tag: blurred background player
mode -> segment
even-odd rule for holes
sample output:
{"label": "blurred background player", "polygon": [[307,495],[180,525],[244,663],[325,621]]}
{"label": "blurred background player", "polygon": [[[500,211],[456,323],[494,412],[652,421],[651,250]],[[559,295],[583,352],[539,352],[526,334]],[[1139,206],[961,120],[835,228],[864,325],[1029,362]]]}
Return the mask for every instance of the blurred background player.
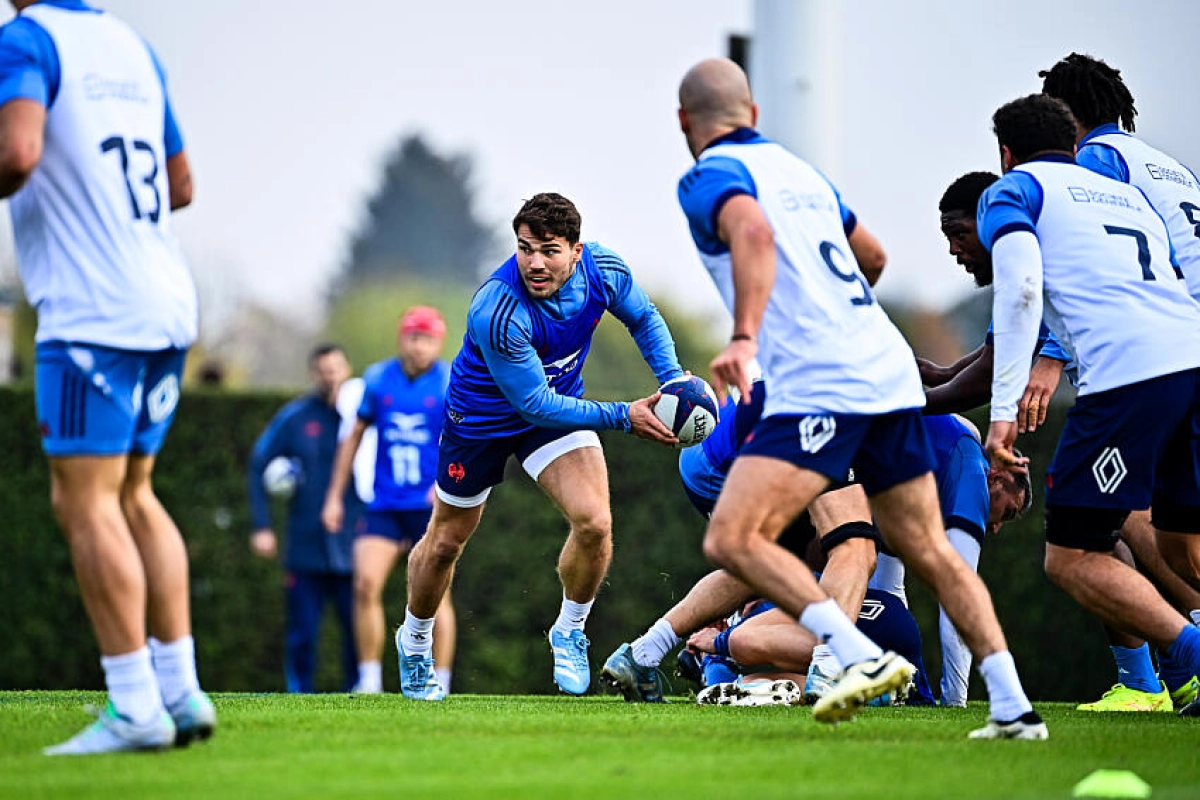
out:
{"label": "blurred background player", "polygon": [[[176,411],[186,351],[197,335],[197,305],[193,281],[170,229],[171,212],[192,202],[191,172],[157,58],[141,37],[123,22],[78,0],[11,0],[19,15],[0,33],[0,196],[9,198],[21,276],[28,300],[38,311],[36,405],[51,473],[51,497],[55,514],[67,538],[81,595],[97,638],[110,699],[94,724],[46,754],[64,755],[160,748],[212,734],[217,721],[213,706],[198,684],[191,627],[187,552],[178,529],[153,492],[151,478],[155,459]],[[96,76],[120,76],[120,90],[104,90],[112,83],[94,81]]]}
{"label": "blurred background player", "polygon": [[[1131,510],[1152,507],[1154,527],[1177,534],[1200,534],[1200,492],[1194,440],[1200,415],[1200,309],[1189,295],[1173,258],[1166,225],[1140,191],[1074,164],[1076,123],[1065,103],[1045,95],[1032,95],[1004,105],[992,116],[1005,176],[985,192],[979,208],[979,237],[992,254],[996,281],[994,308],[996,354],[988,447],[994,466],[1021,465],[1011,448],[1016,437],[1015,407],[1024,364],[1032,351],[1045,300],[1046,318],[1080,365],[1078,397],[1070,412],[1049,472],[1046,505],[1046,574],[1082,605],[1112,627],[1142,637],[1161,649],[1160,674],[1167,687],[1184,684],[1200,670],[1200,632],[1160,596],[1151,583],[1113,556],[1118,531]],[[1164,688],[1159,701],[1170,702]]]}
{"label": "blurred background player", "polygon": [[607,310],[625,325],[660,384],[683,375],[666,323],[617,254],[597,244],[580,242],[581,217],[573,204],[562,195],[543,192],[526,201],[512,222],[518,251],[486,280],[471,302],[463,345],[452,366],[439,454],[435,503],[429,531],[409,556],[409,604],[398,638],[403,694],[414,699],[440,700],[445,693],[431,675],[430,636],[434,614],[448,589],[459,556],[478,525],[491,488],[502,481],[507,458],[514,455],[563,512],[571,526],[557,569],[564,589],[560,612],[549,633],[556,685],[566,694],[582,695],[591,684],[585,624],[612,557],[612,537],[607,472],[597,430],[620,430],[669,446],[679,441],[652,413],[658,394],[629,403],[583,400],[582,370],[596,325]]}
{"label": "blurred background player", "polygon": [[296,486],[289,500],[284,553],[286,616],[285,675],[288,692],[314,693],[321,622],[327,604],[332,604],[341,627],[344,691],[357,682],[353,592],[352,532],[363,505],[350,488],[346,502],[351,510],[344,527],[329,533],[322,524],[321,513],[334,465],[341,419],[335,404],[341,385],[348,379],[352,371],[344,350],[334,343],[315,346],[308,358],[313,390],[287,404],[273,418],[254,445],[248,464],[248,487],[253,532],[249,543],[253,552],[262,558],[278,558],[278,542],[271,523],[271,506],[263,476],[268,464],[280,457],[291,459],[298,467]]}
{"label": "blurred background player", "polygon": [[[381,662],[386,626],[381,594],[398,559],[408,553],[425,533],[432,513],[432,495],[437,467],[437,447],[442,428],[449,367],[439,357],[447,330],[441,314],[430,306],[417,306],[403,313],[397,328],[397,357],[373,365],[364,372],[364,387],[355,425],[340,446],[322,517],[330,531],[342,528],[343,498],[364,436],[371,428],[378,433],[372,499],[354,537],[354,583],[355,615],[359,652],[359,679],[355,692],[372,693],[382,692]],[[456,638],[456,620],[448,587],[434,616],[433,653],[438,684],[449,693]]]}
{"label": "blurred background player", "polygon": [[830,646],[845,669],[835,686],[814,706],[814,719],[830,722],[846,719],[871,698],[906,685],[915,668],[903,658],[883,651],[860,632],[818,585],[803,563],[774,543],[783,527],[831,483],[844,477],[852,463],[884,538],[933,589],[979,659],[991,700],[991,721],[972,738],[1047,738],[1047,729],[1026,698],[984,584],[952,549],[942,527],[932,475],[933,460],[920,412],[925,400],[911,349],[876,302],[856,262],[884,260],[883,251],[818,171],[753,129],[758,114],[744,72],[730,60],[712,59],[692,67],[680,84],[678,121],[697,164],[680,180],[679,195],[695,244],[734,320],[732,340],[712,364],[714,383],[749,393],[748,364],[760,355],[770,391],[762,420],[734,464],[709,524],[704,554],[783,609]]}

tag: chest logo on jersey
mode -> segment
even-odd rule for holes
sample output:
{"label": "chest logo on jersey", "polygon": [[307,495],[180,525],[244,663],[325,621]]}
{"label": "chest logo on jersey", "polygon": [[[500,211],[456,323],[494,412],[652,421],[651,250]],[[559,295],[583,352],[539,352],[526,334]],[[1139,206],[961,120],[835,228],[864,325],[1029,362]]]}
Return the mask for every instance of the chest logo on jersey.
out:
{"label": "chest logo on jersey", "polygon": [[1138,211],[1142,210],[1140,206],[1132,202],[1127,197],[1113,193],[1098,191],[1083,187],[1073,186],[1067,186],[1067,191],[1072,200],[1077,203],[1094,203]]}
{"label": "chest logo on jersey", "polygon": [[780,204],[785,211],[793,212],[805,209],[820,211],[837,211],[828,194],[819,192],[803,192],[799,193],[786,189],[781,189],[778,194]]}
{"label": "chest logo on jersey", "polygon": [[561,359],[543,364],[544,369],[548,382],[552,382],[556,379],[572,371],[578,366],[582,350],[578,350],[573,353]]}
{"label": "chest logo on jersey", "polygon": [[1114,447],[1109,447],[1104,449],[1092,466],[1093,475],[1101,492],[1105,494],[1113,494],[1125,478],[1128,472],[1118,448]]}
{"label": "chest logo on jersey", "polygon": [[834,417],[826,415],[806,416],[800,420],[798,427],[799,432],[801,449],[808,453],[816,453],[832,440],[836,432],[836,421]]}
{"label": "chest logo on jersey", "polygon": [[83,79],[83,87],[86,98],[90,101],[97,101],[111,99],[145,104],[149,102],[149,96],[142,90],[138,81],[134,79],[115,78],[103,76],[96,73],[87,73]]}
{"label": "chest logo on jersey", "polygon": [[383,430],[383,438],[389,443],[401,443],[423,445],[430,441],[430,433],[425,427],[426,417],[424,413],[407,414],[399,412],[392,412],[387,415],[387,424]]}
{"label": "chest logo on jersey", "polygon": [[1155,180],[1163,180],[1176,183],[1189,188],[1195,188],[1195,185],[1188,174],[1179,170],[1160,166],[1150,163],[1145,164],[1148,174]]}

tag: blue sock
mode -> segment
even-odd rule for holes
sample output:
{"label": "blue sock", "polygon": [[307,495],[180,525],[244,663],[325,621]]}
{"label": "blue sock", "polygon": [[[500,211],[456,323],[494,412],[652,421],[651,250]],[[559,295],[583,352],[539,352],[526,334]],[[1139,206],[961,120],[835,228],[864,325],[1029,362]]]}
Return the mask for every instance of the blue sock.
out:
{"label": "blue sock", "polygon": [[713,645],[715,650],[715,654],[726,659],[730,657],[729,644],[729,638],[736,626],[722,630],[715,638]]}
{"label": "blue sock", "polygon": [[1188,624],[1165,652],[1160,654],[1160,678],[1170,692],[1174,692],[1188,682],[1192,677],[1200,672],[1200,628]]}
{"label": "blue sock", "polygon": [[1134,649],[1117,646],[1110,646],[1117,668],[1118,682],[1133,690],[1158,694],[1161,690],[1159,680],[1155,673],[1148,645],[1144,643],[1141,647]]}
{"label": "blue sock", "polygon": [[735,681],[738,675],[727,660],[719,656],[708,654],[703,658],[702,665],[705,686],[710,686],[720,683],[727,683]]}

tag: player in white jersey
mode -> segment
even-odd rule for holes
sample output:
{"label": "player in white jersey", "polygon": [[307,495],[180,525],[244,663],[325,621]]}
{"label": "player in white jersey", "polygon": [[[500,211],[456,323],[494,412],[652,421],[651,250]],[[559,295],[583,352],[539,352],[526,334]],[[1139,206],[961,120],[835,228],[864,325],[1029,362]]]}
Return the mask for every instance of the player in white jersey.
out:
{"label": "player in white jersey", "polygon": [[875,299],[857,263],[878,267],[885,258],[881,246],[844,205],[833,186],[811,166],[753,130],[758,115],[745,74],[731,61],[713,58],[691,68],[680,85],[679,121],[697,165],[680,180],[679,197],[701,256],[735,320],[731,342],[712,364],[714,382],[721,388],[731,384],[750,397],[747,366],[757,354],[770,387],[763,416],[732,468],[712,516],[704,545],[705,555],[793,616],[831,648],[845,668],[837,683],[814,707],[814,717],[825,722],[846,719],[871,698],[900,688],[912,676],[913,666],[893,653],[884,653],[856,629],[799,560],[775,543],[783,527],[851,466],[869,496],[877,524],[891,546],[934,589],[981,664],[992,702],[991,721],[972,738],[1046,738],[1046,729],[1023,692],[984,584],[952,548],[944,532],[932,473],[933,457],[920,412],[924,398],[913,354]]}
{"label": "player in white jersey", "polygon": [[1006,175],[981,197],[977,225],[981,241],[993,254],[995,359],[988,451],[995,463],[1015,463],[1016,410],[1042,315],[1079,366],[1079,391],[1048,473],[1046,502],[1047,576],[1110,626],[1145,639],[1160,649],[1160,675],[1167,686],[1179,685],[1200,672],[1200,631],[1163,599],[1148,580],[1112,556],[1118,530],[1131,510],[1152,507],[1154,527],[1175,534],[1200,534],[1200,492],[1197,432],[1200,428],[1200,308],[1189,295],[1171,249],[1166,225],[1141,191],[1075,164],[1075,121],[1065,103],[1046,95],[1033,95],[1002,106],[992,117]]}
{"label": "player in white jersey", "polygon": [[12,0],[20,15],[0,31],[0,196],[9,197],[20,269],[28,299],[38,312],[36,405],[51,473],[52,506],[69,544],[82,597],[97,637],[110,700],[95,723],[46,754],[61,755],[160,748],[212,735],[216,720],[212,704],[198,686],[190,619],[187,554],[178,530],[154,494],[150,481],[155,459],[176,410],[185,355],[197,332],[195,287],[170,230],[171,211],[191,202],[191,173],[157,59],[143,40],[125,23],[78,0]]}

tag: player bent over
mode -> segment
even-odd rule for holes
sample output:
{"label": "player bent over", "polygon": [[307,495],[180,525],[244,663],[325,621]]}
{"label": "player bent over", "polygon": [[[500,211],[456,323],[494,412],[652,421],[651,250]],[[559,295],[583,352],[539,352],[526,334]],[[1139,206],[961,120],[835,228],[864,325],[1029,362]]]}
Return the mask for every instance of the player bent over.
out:
{"label": "player bent over", "polygon": [[36,406],[50,467],[52,506],[68,541],[80,592],[97,638],[110,699],[96,722],[71,739],[44,752],[53,756],[162,748],[211,735],[217,722],[213,706],[198,685],[191,628],[187,553],[178,529],[155,495],[150,481],[156,457],[176,411],[186,350],[198,334],[195,288],[170,228],[171,211],[191,203],[191,174],[156,55],[127,24],[82,2],[12,0],[19,13],[0,35],[0,197],[9,197],[20,269],[27,296],[38,312]]}
{"label": "player bent over", "polygon": [[486,280],[471,302],[463,345],[452,365],[439,452],[435,504],[428,532],[410,554],[408,569],[408,608],[397,638],[403,694],[413,699],[440,700],[445,694],[434,678],[430,643],[433,619],[466,543],[478,525],[491,488],[502,481],[506,460],[513,455],[564,512],[571,528],[557,565],[564,592],[560,612],[549,633],[556,685],[567,694],[583,695],[591,681],[584,625],[612,556],[611,518],[606,467],[596,430],[621,430],[668,446],[679,441],[652,413],[658,394],[631,403],[584,401],[582,371],[595,328],[607,310],[625,324],[660,384],[682,375],[668,327],[617,254],[597,244],[580,242],[581,217],[573,204],[563,196],[544,192],[527,201],[513,220],[518,251]]}

